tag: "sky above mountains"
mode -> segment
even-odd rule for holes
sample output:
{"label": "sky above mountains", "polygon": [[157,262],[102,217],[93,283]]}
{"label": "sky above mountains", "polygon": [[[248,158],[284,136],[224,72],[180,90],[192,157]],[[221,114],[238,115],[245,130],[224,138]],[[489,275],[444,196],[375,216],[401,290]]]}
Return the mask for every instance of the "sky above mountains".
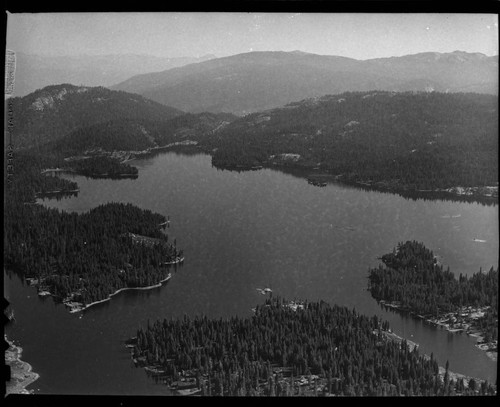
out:
{"label": "sky above mountains", "polygon": [[291,51],[296,50],[325,55],[336,55],[360,59],[399,56],[424,52],[451,52],[457,50],[483,53],[489,56],[498,54],[498,15],[494,14],[398,13],[386,14],[378,13],[240,13],[205,12],[201,13],[68,13],[8,14],[7,48],[18,52],[46,55],[72,55],[141,54],[168,57],[215,55],[219,57],[254,51]]}

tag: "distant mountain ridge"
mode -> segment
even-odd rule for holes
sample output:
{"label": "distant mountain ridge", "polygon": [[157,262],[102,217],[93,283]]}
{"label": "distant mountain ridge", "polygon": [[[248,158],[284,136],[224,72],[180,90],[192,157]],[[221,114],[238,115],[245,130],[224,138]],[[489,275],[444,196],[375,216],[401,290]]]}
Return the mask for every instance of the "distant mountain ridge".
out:
{"label": "distant mountain ridge", "polygon": [[112,120],[129,119],[136,119],[156,121],[167,120],[184,113],[180,110],[163,105],[145,98],[139,95],[120,91],[115,91],[102,87],[84,87],[67,84],[60,84],[43,88],[24,97],[17,97],[10,99],[13,113],[13,144],[16,149],[38,146],[54,141],[79,128]]}
{"label": "distant mountain ridge", "polygon": [[14,96],[24,96],[38,89],[51,85],[63,83],[72,83],[76,85],[93,86],[110,86],[138,74],[165,70],[193,63],[200,62],[215,58],[214,54],[200,57],[179,57],[171,58],[148,55],[130,54],[103,55],[55,56],[35,55],[16,52],[16,67]]}
{"label": "distant mountain ridge", "polygon": [[490,57],[483,54],[458,51],[447,53],[430,52],[396,57],[360,60],[344,57],[312,54],[299,51],[286,52],[276,51],[259,51],[224,57],[159,72],[137,75],[110,88],[141,94],[155,101],[190,112],[229,112],[240,115],[277,107],[297,100],[329,94],[336,94],[348,91],[369,91],[373,90],[406,91],[472,92],[498,94],[498,56]]}

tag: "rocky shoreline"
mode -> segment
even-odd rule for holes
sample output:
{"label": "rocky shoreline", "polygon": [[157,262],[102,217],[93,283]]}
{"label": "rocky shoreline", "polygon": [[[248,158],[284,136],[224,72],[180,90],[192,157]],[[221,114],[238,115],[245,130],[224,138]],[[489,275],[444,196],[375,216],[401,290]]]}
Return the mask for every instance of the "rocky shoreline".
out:
{"label": "rocky shoreline", "polygon": [[5,352],[5,364],[10,367],[10,380],[6,382],[6,394],[33,394],[34,390],[27,390],[26,388],[38,379],[40,375],[32,371],[32,366],[28,363],[21,360],[21,356],[23,350],[20,346],[16,346],[13,342],[8,340],[6,335],[4,335],[4,340],[9,344],[9,348]]}

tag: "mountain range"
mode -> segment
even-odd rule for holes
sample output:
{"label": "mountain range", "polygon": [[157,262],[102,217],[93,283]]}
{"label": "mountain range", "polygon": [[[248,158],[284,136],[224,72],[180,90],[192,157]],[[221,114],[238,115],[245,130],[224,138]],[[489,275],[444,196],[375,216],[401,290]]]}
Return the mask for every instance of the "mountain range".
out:
{"label": "mountain range", "polygon": [[94,86],[109,86],[125,80],[133,75],[165,70],[193,63],[205,61],[216,57],[212,55],[207,55],[200,57],[182,57],[172,58],[133,54],[107,55],[48,56],[28,54],[16,51],[16,64],[14,96],[23,96],[49,85],[65,83],[71,83],[75,85]]}
{"label": "mountain range", "polygon": [[430,52],[398,57],[359,60],[343,57],[312,54],[299,51],[287,52],[270,51],[245,53],[188,65],[159,72],[136,75],[110,88],[139,94],[163,104],[188,112],[228,112],[241,115],[276,107],[301,99],[351,91],[385,90],[390,91],[421,91],[498,93],[498,56],[490,57],[480,53],[469,53],[458,51],[447,53]]}
{"label": "mountain range", "polygon": [[367,92],[349,92],[299,100],[280,107],[238,117],[229,113],[186,113],[150,100],[137,94],[97,87],[80,87],[65,84],[47,87],[24,97],[11,99],[14,122],[13,142],[16,149],[36,147],[35,152],[54,153],[59,157],[78,155],[90,150],[132,152],[176,144],[196,144],[204,151],[212,155],[213,164],[219,167],[242,169],[259,166],[291,167],[304,170],[342,176],[345,182],[391,182],[396,188],[423,189],[446,188],[458,185],[475,186],[492,186],[498,181],[498,98],[494,95],[474,93],[410,92],[371,91]]}

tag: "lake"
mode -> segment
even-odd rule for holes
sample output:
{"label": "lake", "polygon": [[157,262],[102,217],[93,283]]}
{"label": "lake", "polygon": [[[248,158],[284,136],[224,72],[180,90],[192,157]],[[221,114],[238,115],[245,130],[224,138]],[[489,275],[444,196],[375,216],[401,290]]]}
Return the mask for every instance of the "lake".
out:
{"label": "lake", "polygon": [[83,212],[106,202],[128,202],[170,217],[169,237],[184,251],[186,261],[162,287],[146,291],[124,291],[105,303],[91,307],[82,314],[71,314],[48,298],[38,298],[35,289],[25,286],[15,274],[5,273],[5,294],[15,310],[16,322],[6,328],[7,335],[24,349],[23,357],[41,377],[30,387],[40,394],[91,394],[146,395],[170,394],[166,386],[155,384],[142,369],[134,367],[122,341],[135,334],[137,328],[157,319],[202,314],[212,317],[251,316],[253,307],[266,299],[256,288],[271,287],[274,294],[290,299],[322,300],[347,306],[367,315],[377,314],[388,321],[395,332],[419,344],[421,352],[434,355],[442,366],[449,360],[450,370],[495,382],[497,365],[475,346],[475,339],[462,334],[453,334],[444,330],[381,308],[366,289],[368,268],[379,264],[378,257],[390,251],[401,241],[420,240],[437,255],[440,262],[457,274],[468,274],[498,266],[499,256],[498,206],[435,200],[409,200],[394,194],[363,190],[338,184],[328,184],[324,189],[308,184],[306,179],[269,169],[241,173],[218,170],[211,165],[211,157],[203,154],[186,156],[172,152],[132,162],[140,170],[138,179],[98,180],[72,175],[63,175],[78,182],[80,189],[78,196],[59,200],[40,200],[44,205],[69,211]]}

